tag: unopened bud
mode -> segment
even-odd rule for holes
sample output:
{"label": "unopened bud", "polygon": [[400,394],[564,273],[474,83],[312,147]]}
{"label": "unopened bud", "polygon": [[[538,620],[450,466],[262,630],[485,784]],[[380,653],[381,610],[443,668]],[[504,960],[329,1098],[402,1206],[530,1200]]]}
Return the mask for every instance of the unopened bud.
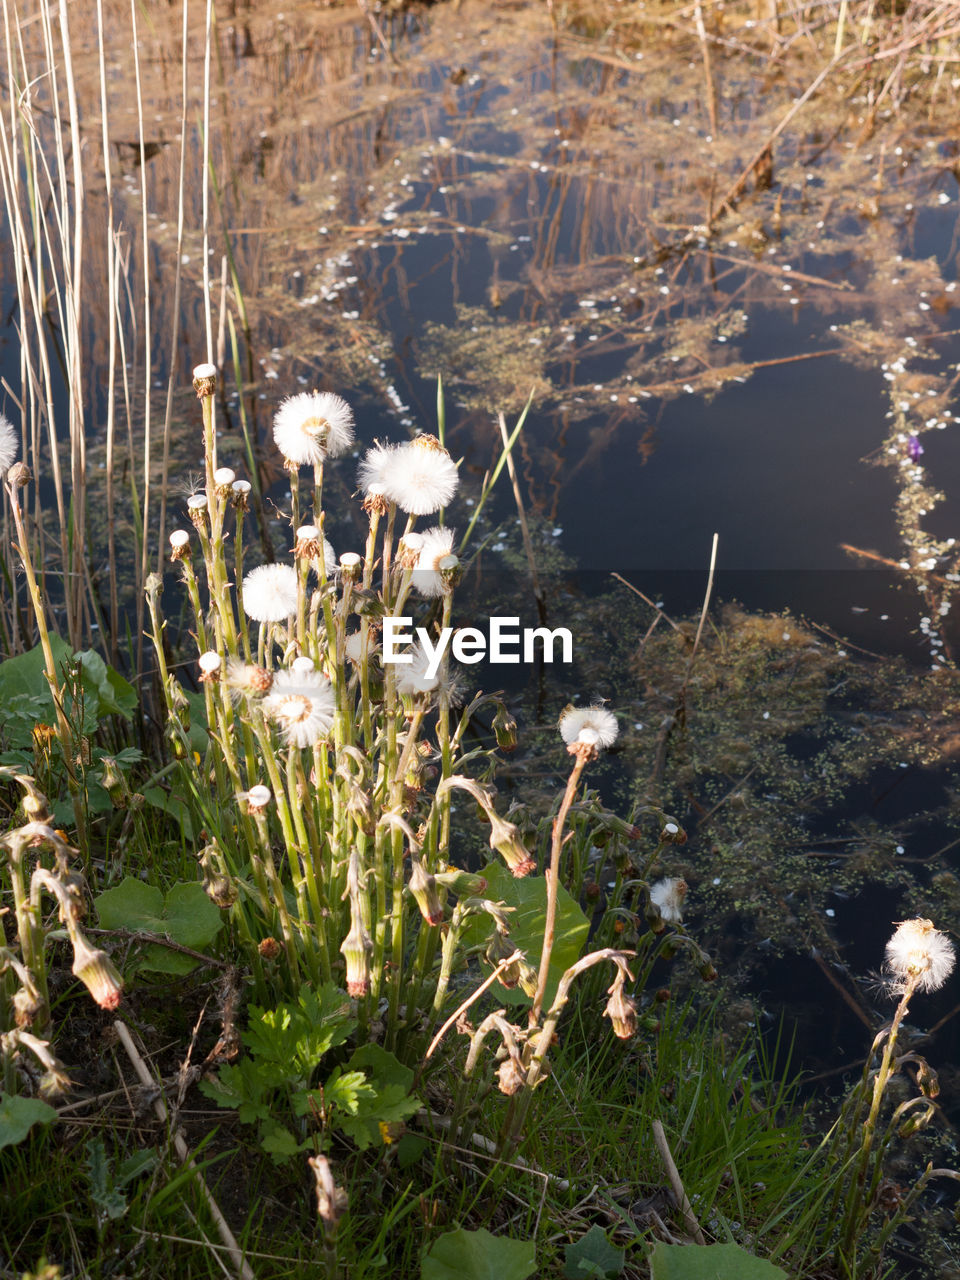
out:
{"label": "unopened bud", "polygon": [[346,988],[349,995],[356,998],[364,997],[369,994],[371,984],[370,973],[370,956],[373,951],[373,944],[369,935],[361,924],[355,924],[349,931],[340,948],[346,963]]}
{"label": "unopened bud", "polygon": [[419,859],[413,858],[409,887],[424,920],[431,926],[439,925],[443,919],[443,909],[438,896],[435,877],[425,871]]}
{"label": "unopened bud", "polygon": [[71,933],[74,952],[73,973],[87,988],[93,998],[101,1008],[111,1010],[117,1008],[121,999],[123,984],[119,973],[107,953],[101,949],[92,947],[80,930],[74,927]]}
{"label": "unopened bud", "polygon": [[494,717],[492,726],[495,734],[498,747],[503,751],[508,752],[515,750],[518,744],[517,725],[515,718],[508,712],[506,707],[501,701],[497,707],[497,711]]}
{"label": "unopened bud", "polygon": [[502,818],[491,809],[488,815],[491,823],[490,846],[501,854],[515,878],[524,877],[536,869],[536,864],[522,843],[518,827]]}
{"label": "unopened bud", "polygon": [[482,895],[486,890],[489,884],[482,876],[467,872],[450,866],[446,871],[435,873],[436,883],[456,894],[459,898]]}

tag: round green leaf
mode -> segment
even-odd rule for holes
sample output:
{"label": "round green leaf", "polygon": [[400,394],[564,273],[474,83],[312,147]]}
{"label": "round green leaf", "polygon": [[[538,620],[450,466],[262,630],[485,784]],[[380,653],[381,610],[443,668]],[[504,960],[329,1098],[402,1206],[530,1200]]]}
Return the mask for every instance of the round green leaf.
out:
{"label": "round green leaf", "polygon": [[534,1245],[532,1241],[518,1241],[495,1236],[483,1229],[468,1231],[462,1228],[443,1235],[436,1241],[422,1261],[421,1280],[528,1280],[536,1268]]}

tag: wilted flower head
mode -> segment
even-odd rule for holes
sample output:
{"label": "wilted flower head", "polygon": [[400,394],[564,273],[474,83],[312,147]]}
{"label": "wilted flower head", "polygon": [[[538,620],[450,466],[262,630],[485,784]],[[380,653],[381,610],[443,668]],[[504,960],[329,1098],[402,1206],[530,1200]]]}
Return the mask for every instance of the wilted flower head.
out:
{"label": "wilted flower head", "polygon": [[688,887],[686,882],[681,878],[663,878],[650,887],[650,900],[659,908],[662,918],[669,923],[681,923],[683,906]]}
{"label": "wilted flower head", "polygon": [[354,422],[352,410],[343,398],[330,392],[297,393],[283,401],[274,417],[274,440],[287,462],[297,465],[318,465],[328,456],[334,457],[343,453],[354,440]]}
{"label": "wilted flower head", "polygon": [[568,707],[561,715],[558,726],[562,739],[567,745],[582,744],[603,748],[611,746],[618,736],[618,725],[615,715],[601,706],[591,706],[584,708]]}
{"label": "wilted flower head", "polygon": [[406,513],[421,516],[435,513],[448,504],[456,492],[459,478],[457,467],[448,453],[432,436],[421,436],[396,450],[388,465],[384,466],[383,484],[388,498],[396,503]]}
{"label": "wilted flower head", "polygon": [[[429,598],[441,596],[450,590],[450,574],[443,574],[442,569],[455,569],[458,563],[453,551],[454,531],[447,527],[436,527],[426,531],[422,536],[418,557],[412,579],[413,586],[424,596]],[[445,566],[444,561],[450,562]]]}
{"label": "wilted flower head", "polygon": [[293,567],[280,564],[258,566],[244,577],[242,591],[243,607],[249,617],[262,622],[276,622],[285,621],[296,614],[298,601],[297,573]]}
{"label": "wilted flower head", "polygon": [[901,922],[886,946],[885,962],[887,968],[904,990],[909,988],[923,992],[931,992],[941,988],[955,966],[955,952],[952,944],[945,934],[937,930],[929,919],[918,918]]}
{"label": "wilted flower head", "polygon": [[[318,527],[314,525],[302,525],[296,529],[294,553],[298,558],[319,559],[320,551],[320,533]],[[333,548],[328,539],[323,537],[323,551],[325,572],[328,576],[333,573],[337,565],[337,559]]]}
{"label": "wilted flower head", "polygon": [[270,694],[264,699],[263,708],[269,718],[280,726],[289,745],[303,748],[311,746],[327,736],[332,725],[336,708],[334,692],[330,681],[318,671],[280,671],[275,676]]}
{"label": "wilted flower head", "polygon": [[13,425],[4,415],[0,414],[0,476],[6,473],[16,459],[19,442],[17,432]]}

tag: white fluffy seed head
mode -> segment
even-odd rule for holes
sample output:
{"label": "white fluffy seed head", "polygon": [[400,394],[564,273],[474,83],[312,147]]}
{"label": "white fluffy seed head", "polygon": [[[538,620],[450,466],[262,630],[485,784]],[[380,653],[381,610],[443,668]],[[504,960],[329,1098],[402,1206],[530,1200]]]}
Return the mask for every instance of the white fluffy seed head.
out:
{"label": "white fluffy seed head", "polygon": [[298,585],[296,569],[287,565],[274,564],[260,566],[252,570],[244,577],[242,591],[243,607],[248,617],[261,622],[278,622],[285,621],[296,614],[298,605]]}
{"label": "white fluffy seed head", "polygon": [[288,745],[307,748],[327,737],[332,726],[336,709],[335,696],[331,682],[320,671],[279,671],[274,679],[270,693],[262,703],[266,714],[281,730]]}
{"label": "white fluffy seed head", "polygon": [[561,715],[558,726],[563,741],[569,746],[578,742],[604,748],[611,746],[618,736],[618,725],[615,715],[601,706],[591,706],[584,708],[569,707]]}
{"label": "white fluffy seed head", "polygon": [[187,507],[189,511],[203,511],[207,509],[208,502],[205,494],[198,493],[190,496],[187,500]]}
{"label": "white fluffy seed head", "polygon": [[174,530],[169,536],[169,542],[172,549],[178,550],[189,544],[190,536],[187,530]]}
{"label": "white fluffy seed head", "polygon": [[300,674],[306,672],[311,672],[315,670],[315,665],[312,659],[308,656],[304,655],[300,655],[293,660],[290,665],[290,671]]}
{"label": "white fluffy seed head", "polygon": [[683,906],[688,887],[686,882],[681,878],[664,878],[651,886],[650,891],[651,901],[659,908],[662,918],[669,923],[681,923]]}
{"label": "white fluffy seed head", "polygon": [[398,667],[397,682],[396,688],[401,694],[414,695],[423,695],[436,690],[440,683],[440,674],[428,675],[429,660],[422,646],[415,644],[410,649],[411,662]]}
{"label": "white fluffy seed head", "polygon": [[231,487],[234,494],[244,496],[250,493],[252,487],[249,481],[240,479],[233,482]]}
{"label": "white fluffy seed head", "polygon": [[202,363],[193,368],[193,377],[195,380],[200,379],[215,378],[217,375],[217,366],[211,363]]}
{"label": "white fluffy seed head", "polygon": [[354,440],[354,418],[350,406],[342,397],[329,392],[305,392],[290,397],[282,402],[274,417],[274,441],[287,462],[297,465],[318,465],[327,457],[335,457],[345,452]]}
{"label": "white fluffy seed head", "polygon": [[201,654],[198,659],[198,664],[202,673],[206,675],[219,671],[222,665],[222,659],[220,654],[214,651],[208,651]]}
{"label": "white fluffy seed head", "polygon": [[217,468],[213,475],[214,483],[219,487],[229,487],[233,485],[236,478],[235,472],[230,468],[227,467]]}
{"label": "white fluffy seed head", "polygon": [[360,464],[358,471],[358,484],[367,497],[380,497],[387,496],[387,486],[386,477],[399,451],[399,446],[377,442],[366,454]]}
{"label": "white fluffy seed head", "polygon": [[434,527],[424,532],[421,539],[416,566],[412,575],[412,584],[420,594],[428,598],[443,596],[448,590],[448,585],[441,572],[442,563],[451,557],[453,549],[454,531],[448,527]]}
{"label": "white fluffy seed head", "polygon": [[898,989],[902,991],[911,987],[922,992],[932,992],[942,987],[955,966],[955,953],[952,943],[946,935],[936,929],[929,919],[918,918],[901,922],[886,946],[885,961],[887,970],[891,973]]}
{"label": "white fluffy seed head", "polygon": [[407,513],[420,516],[433,514],[447,506],[455,494],[459,479],[457,467],[445,449],[438,445],[425,445],[416,440],[397,449],[383,477],[387,497]]}
{"label": "white fluffy seed head", "polygon": [[18,435],[13,425],[4,415],[0,414],[0,476],[4,475],[16,460],[19,443]]}

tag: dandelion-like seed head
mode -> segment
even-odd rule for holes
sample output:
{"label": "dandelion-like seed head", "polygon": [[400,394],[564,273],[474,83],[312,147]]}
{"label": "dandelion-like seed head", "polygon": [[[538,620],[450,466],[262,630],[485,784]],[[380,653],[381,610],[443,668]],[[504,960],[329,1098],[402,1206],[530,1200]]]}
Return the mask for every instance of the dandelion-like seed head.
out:
{"label": "dandelion-like seed head", "polygon": [[13,425],[4,415],[0,414],[0,475],[5,474],[15,461],[17,456],[19,441],[16,430]]}
{"label": "dandelion-like seed head", "polygon": [[681,878],[672,877],[662,879],[651,886],[650,893],[651,900],[659,909],[663,920],[669,923],[681,923],[683,906],[688,887],[686,881]]}
{"label": "dandelion-like seed head", "polygon": [[450,581],[459,562],[453,554],[454,531],[448,527],[435,527],[426,531],[422,536],[419,553],[412,579],[413,585],[421,595],[430,598],[442,596],[451,590]]}
{"label": "dandelion-like seed head", "polygon": [[273,673],[264,668],[251,663],[245,663],[232,658],[227,665],[226,683],[231,693],[238,696],[259,697],[270,691],[273,681]]}
{"label": "dandelion-like seed head", "polygon": [[242,589],[243,607],[248,617],[261,622],[278,622],[285,621],[296,614],[298,602],[298,587],[296,570],[291,566],[278,564],[260,566],[252,570],[244,577]]}
{"label": "dandelion-like seed head", "polygon": [[387,477],[401,446],[380,442],[376,442],[367,452],[361,462],[358,471],[358,484],[367,498],[384,498],[386,494]]}
{"label": "dandelion-like seed head", "polygon": [[945,934],[937,930],[929,919],[918,918],[901,922],[886,945],[885,964],[901,991],[910,988],[924,992],[932,992],[942,987],[955,965],[954,946]]}
{"label": "dandelion-like seed head", "polygon": [[223,490],[225,494],[230,491],[236,479],[236,474],[231,468],[227,467],[217,468],[213,475],[214,483],[218,490]]}
{"label": "dandelion-like seed head", "polygon": [[354,418],[350,405],[341,397],[331,392],[305,392],[290,397],[282,402],[274,417],[274,441],[287,462],[296,466],[321,464],[327,456],[334,457],[343,453],[352,444],[354,437]]}
{"label": "dandelion-like seed head", "polygon": [[306,655],[299,655],[290,663],[290,670],[295,673],[301,674],[305,672],[311,672],[315,670],[315,664],[312,658]]}
{"label": "dandelion-like seed head", "polygon": [[388,497],[407,513],[420,516],[433,514],[448,505],[456,491],[459,479],[457,467],[447,451],[433,437],[421,436],[397,449],[390,466],[384,469],[383,483]]}
{"label": "dandelion-like seed head", "polygon": [[569,747],[579,743],[597,748],[606,748],[614,743],[618,734],[618,725],[615,715],[601,706],[596,705],[584,708],[569,707],[562,714],[558,723],[559,731],[563,740]]}
{"label": "dandelion-like seed head", "polygon": [[441,682],[439,671],[432,676],[428,675],[429,660],[422,646],[416,644],[410,648],[411,662],[398,668],[397,689],[400,694],[421,695],[435,691]]}
{"label": "dandelion-like seed head", "polygon": [[312,746],[326,737],[331,729],[336,709],[335,697],[331,682],[319,672],[303,670],[297,671],[290,670],[276,673],[270,693],[263,704],[267,716],[279,726],[288,745],[304,748]]}

